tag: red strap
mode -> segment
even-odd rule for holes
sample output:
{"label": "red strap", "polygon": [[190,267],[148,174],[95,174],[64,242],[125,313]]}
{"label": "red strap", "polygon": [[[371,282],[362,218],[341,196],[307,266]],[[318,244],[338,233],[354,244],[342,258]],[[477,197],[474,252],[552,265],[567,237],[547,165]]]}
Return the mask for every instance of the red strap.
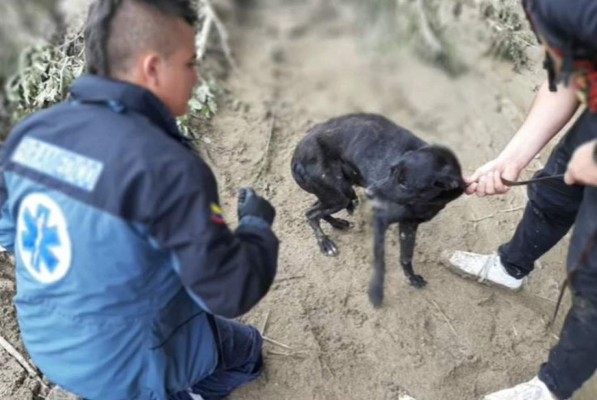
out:
{"label": "red strap", "polygon": [[597,71],[593,69],[588,73],[587,77],[587,81],[589,86],[587,91],[588,97],[587,101],[588,103],[587,105],[591,113],[597,113]]}

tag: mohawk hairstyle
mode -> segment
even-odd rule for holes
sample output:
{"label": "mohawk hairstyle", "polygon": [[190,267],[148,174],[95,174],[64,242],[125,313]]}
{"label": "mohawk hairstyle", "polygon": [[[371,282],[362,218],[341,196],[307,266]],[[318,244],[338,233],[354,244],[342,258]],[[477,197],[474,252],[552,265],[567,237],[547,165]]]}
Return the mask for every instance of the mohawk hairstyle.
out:
{"label": "mohawk hairstyle", "polygon": [[84,33],[85,44],[86,68],[88,73],[105,77],[111,77],[115,74],[126,71],[130,63],[138,54],[149,49],[157,51],[164,56],[168,56],[176,47],[176,39],[167,29],[177,19],[182,20],[189,25],[194,27],[198,21],[197,11],[190,0],[97,0],[90,6]]}

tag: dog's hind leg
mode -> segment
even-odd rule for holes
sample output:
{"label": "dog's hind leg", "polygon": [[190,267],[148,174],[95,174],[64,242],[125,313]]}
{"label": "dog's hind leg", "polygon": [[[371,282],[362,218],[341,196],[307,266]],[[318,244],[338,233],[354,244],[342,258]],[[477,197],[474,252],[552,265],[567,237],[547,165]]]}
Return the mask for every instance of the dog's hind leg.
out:
{"label": "dog's hind leg", "polygon": [[320,224],[320,220],[323,219],[329,222],[330,218],[336,221],[341,221],[330,216],[330,214],[336,213],[345,207],[345,203],[339,203],[332,205],[327,205],[317,201],[312,207],[307,210],[306,215],[309,224],[312,228],[319,246],[322,253],[328,256],[336,256],[338,252],[337,248],[333,241],[322,231]]}
{"label": "dog's hind leg", "polygon": [[412,262],[415,246],[417,229],[419,224],[417,223],[399,223],[399,230],[400,254],[400,262],[404,272],[411,285],[417,288],[421,288],[425,286],[426,282],[423,277],[414,273]]}
{"label": "dog's hind leg", "polygon": [[387,220],[379,216],[375,216],[374,223],[374,271],[370,283],[368,295],[371,302],[375,307],[380,307],[383,301],[385,273],[385,234],[389,226]]}
{"label": "dog's hind leg", "polygon": [[[347,230],[353,227],[352,223],[346,220],[338,218],[333,217],[330,215],[323,215],[321,218],[330,224],[334,229],[341,230]],[[307,212],[307,215],[311,209],[322,209],[320,201],[316,201],[310,208]],[[352,204],[352,200],[349,205]],[[309,218],[309,215],[306,216]]]}
{"label": "dog's hind leg", "polygon": [[353,227],[352,223],[346,220],[338,218],[333,217],[329,215],[321,217],[335,229],[340,230],[347,230]]}
{"label": "dog's hind leg", "polygon": [[[350,222],[343,219],[333,217],[330,215],[321,217],[335,229],[340,230],[347,230],[355,226]],[[358,198],[352,187],[349,187],[348,191],[343,191],[343,195],[348,197],[346,202],[346,206],[344,207],[347,211],[349,215],[352,215],[356,206],[358,205]]]}

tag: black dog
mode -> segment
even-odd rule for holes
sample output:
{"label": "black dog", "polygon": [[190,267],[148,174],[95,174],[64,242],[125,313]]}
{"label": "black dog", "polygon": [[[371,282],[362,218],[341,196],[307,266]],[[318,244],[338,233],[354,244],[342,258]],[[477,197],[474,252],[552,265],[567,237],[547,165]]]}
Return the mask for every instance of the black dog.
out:
{"label": "black dog", "polygon": [[465,186],[458,160],[450,150],[441,146],[429,145],[405,129],[401,128],[382,116],[369,114],[354,114],[335,118],[313,127],[295,149],[291,165],[293,177],[301,188],[317,197],[318,201],[306,211],[306,215],[322,252],[326,255],[334,257],[337,253],[336,245],[323,233],[319,221],[323,219],[336,229],[344,230],[352,227],[348,221],[331,217],[335,213],[345,208],[352,215],[358,199],[352,186],[366,187],[366,196],[372,200],[374,212],[374,246],[375,268],[369,291],[369,298],[375,306],[381,305],[383,298],[383,286],[385,271],[385,233],[391,223],[399,223],[400,262],[411,285],[421,289],[426,283],[422,277],[414,273],[412,263],[417,228],[419,224],[430,220],[451,201],[463,194]]}

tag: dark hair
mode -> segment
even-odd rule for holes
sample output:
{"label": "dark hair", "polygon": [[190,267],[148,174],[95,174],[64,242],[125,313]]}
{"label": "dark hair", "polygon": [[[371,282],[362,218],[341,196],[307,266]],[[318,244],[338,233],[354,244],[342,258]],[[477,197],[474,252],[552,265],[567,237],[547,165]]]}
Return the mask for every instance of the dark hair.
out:
{"label": "dark hair", "polygon": [[[162,29],[161,35],[163,36],[165,27],[150,20],[144,26],[142,20],[153,17],[161,17],[181,19],[191,26],[195,26],[198,20],[197,11],[190,0],[96,0],[90,6],[84,33],[86,63],[87,73],[107,77],[111,76],[115,69],[122,67],[122,59],[122,55],[132,53],[131,51],[120,51],[115,58],[110,52],[109,45],[111,41],[115,19],[121,16],[123,8],[128,8],[129,20],[140,20],[138,30],[150,30],[154,32],[144,32],[147,37],[152,35],[158,39],[160,35],[159,29]],[[123,34],[118,39],[119,44],[127,40],[124,47],[128,46],[128,50],[146,45],[131,33],[131,35]],[[133,26],[130,31],[134,31]]]}
{"label": "dark hair", "polygon": [[539,40],[559,52],[563,60],[562,71],[556,76],[554,61],[547,52],[544,66],[549,72],[550,90],[555,90],[556,81],[568,82],[569,77],[574,71],[574,61],[587,61],[597,64],[597,3],[593,0],[522,0],[522,4],[532,28]]}

